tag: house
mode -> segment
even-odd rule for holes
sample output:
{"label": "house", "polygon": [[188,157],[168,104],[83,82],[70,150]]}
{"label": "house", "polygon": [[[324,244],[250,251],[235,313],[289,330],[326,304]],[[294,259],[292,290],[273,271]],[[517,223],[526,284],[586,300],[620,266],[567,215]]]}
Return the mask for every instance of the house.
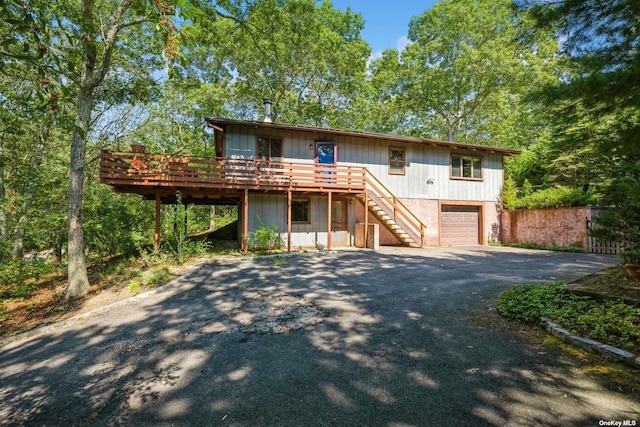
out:
{"label": "house", "polygon": [[209,117],[204,120],[214,132],[216,158],[174,157],[161,154],[102,151],[100,180],[121,192],[136,193],[156,202],[156,244],[159,244],[159,211],[162,203],[175,203],[176,192],[180,191],[183,202],[201,204],[237,204],[239,208],[239,242],[246,250],[245,235],[263,225],[276,225],[288,249],[346,246],[362,246],[375,240],[383,245],[405,245],[409,246],[487,244],[499,231],[499,193],[503,183],[503,157],[520,153],[510,149],[437,141],[412,137],[276,123],[272,123],[267,115],[266,121],[251,121]]}

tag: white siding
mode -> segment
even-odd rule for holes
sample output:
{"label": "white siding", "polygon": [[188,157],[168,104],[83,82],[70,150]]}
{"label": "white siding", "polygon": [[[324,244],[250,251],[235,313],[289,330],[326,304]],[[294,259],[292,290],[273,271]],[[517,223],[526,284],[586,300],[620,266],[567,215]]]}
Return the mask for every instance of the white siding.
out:
{"label": "white siding", "polygon": [[[253,231],[262,225],[268,226],[277,225],[280,234],[285,246],[287,245],[287,230],[286,226],[287,212],[287,201],[285,195],[249,195],[249,231]],[[316,247],[316,242],[327,245],[327,196],[303,196],[310,199],[310,224],[292,224],[292,248],[307,247]],[[348,215],[349,229],[347,243],[353,243],[353,231],[355,220],[355,211],[350,204]],[[331,238],[334,243],[338,236]]]}
{"label": "white siding", "polygon": [[[451,150],[446,147],[421,144],[368,139],[348,136],[335,136],[298,131],[285,131],[274,129],[257,130],[250,126],[228,126],[226,138],[226,156],[238,158],[254,158],[256,151],[256,135],[279,136],[283,138],[284,161],[311,163],[314,159],[316,141],[331,141],[337,144],[337,161],[342,163],[366,167],[398,197],[437,200],[497,201],[503,178],[502,167],[502,155],[498,153],[491,154],[484,151],[469,152],[464,150]],[[455,180],[450,178],[450,156],[452,152],[483,157],[483,181]],[[406,149],[406,175],[390,175],[388,171],[388,147],[401,147]]]}

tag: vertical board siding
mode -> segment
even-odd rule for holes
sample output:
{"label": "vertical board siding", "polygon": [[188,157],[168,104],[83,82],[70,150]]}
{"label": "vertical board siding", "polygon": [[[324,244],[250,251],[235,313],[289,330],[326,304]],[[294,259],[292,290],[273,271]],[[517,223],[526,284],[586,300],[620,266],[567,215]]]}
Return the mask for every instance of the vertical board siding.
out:
{"label": "vertical board siding", "polygon": [[[434,147],[422,144],[367,139],[350,136],[335,136],[297,131],[282,131],[271,129],[265,129],[257,133],[255,128],[248,126],[228,126],[225,151],[229,157],[253,159],[256,154],[256,138],[258,134],[268,136],[278,136],[283,138],[283,152],[285,161],[310,163],[314,161],[315,153],[315,143],[320,141],[335,142],[338,147],[338,162],[360,167],[365,166],[399,198],[418,198],[443,200],[497,201],[502,184],[502,154],[477,151],[451,150],[446,147]],[[450,157],[452,153],[479,155],[483,160],[483,179],[479,181],[450,179]],[[388,171],[388,149],[392,146],[406,149],[406,175],[390,175]],[[433,183],[427,184],[430,179]]]}
{"label": "vertical board siding", "polygon": [[[267,226],[276,225],[285,246],[287,242],[287,229],[286,225],[287,209],[286,195],[249,195],[249,228],[250,232],[254,231],[262,225]],[[292,224],[292,248],[316,247],[316,243],[327,244],[327,196],[303,196],[310,199],[310,224]],[[353,240],[355,215],[352,208],[349,204],[349,232],[344,240],[348,246]],[[294,194],[294,198],[298,196]]]}
{"label": "vertical board siding", "polygon": [[[287,131],[275,129],[262,129],[257,131],[255,127],[232,125],[227,127],[226,152],[228,157],[252,159],[256,156],[256,135],[282,137],[284,161],[313,163],[315,156],[315,143],[320,142],[335,142],[338,148],[337,161],[343,164],[367,168],[400,199],[488,202],[493,207],[498,200],[503,178],[502,154],[479,151],[453,150],[446,147],[386,140],[369,139],[343,135],[335,136],[302,131]],[[317,242],[327,244],[326,209],[326,196],[311,198],[311,224],[292,224],[292,247],[313,247]],[[259,224],[256,218],[260,217],[265,225],[277,224],[286,243],[286,197],[282,195],[253,195],[250,200],[249,229],[254,231]],[[478,155],[483,158],[483,179],[479,181],[450,179],[450,159],[451,153]],[[406,149],[406,175],[390,175],[388,171],[388,149],[393,146]],[[349,207],[350,242],[354,232],[355,208]],[[496,226],[492,219],[485,232]],[[494,211],[484,218],[495,217]]]}

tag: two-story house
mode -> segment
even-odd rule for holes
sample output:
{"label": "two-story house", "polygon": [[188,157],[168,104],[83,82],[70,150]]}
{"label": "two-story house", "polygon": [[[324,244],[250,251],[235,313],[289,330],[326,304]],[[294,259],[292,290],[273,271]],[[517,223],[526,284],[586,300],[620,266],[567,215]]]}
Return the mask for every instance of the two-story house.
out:
{"label": "two-story house", "polygon": [[201,204],[237,204],[239,208],[239,243],[244,246],[246,236],[261,225],[276,225],[287,248],[352,246],[359,242],[371,241],[371,233],[380,230],[376,237],[382,245],[402,244],[412,246],[474,244],[486,244],[497,235],[499,216],[499,195],[503,182],[503,157],[519,153],[514,150],[493,147],[445,142],[412,137],[276,123],[209,117],[205,121],[214,133],[216,158],[174,157],[161,154],[103,151],[101,159],[101,181],[122,192],[137,193],[156,202],[156,245],[159,241],[159,210],[162,203],[175,203],[175,193],[180,190],[183,202]]}

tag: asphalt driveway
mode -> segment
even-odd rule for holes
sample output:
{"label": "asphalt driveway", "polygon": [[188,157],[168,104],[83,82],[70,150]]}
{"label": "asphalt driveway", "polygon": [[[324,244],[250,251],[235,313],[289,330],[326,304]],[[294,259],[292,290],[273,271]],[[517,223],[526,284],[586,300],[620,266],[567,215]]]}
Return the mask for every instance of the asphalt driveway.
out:
{"label": "asphalt driveway", "polygon": [[385,248],[378,252],[360,251],[309,254],[291,257],[212,261],[187,277],[154,293],[38,332],[31,337],[0,346],[0,425],[149,425],[202,426],[220,425],[335,426],[514,425],[600,425],[599,420],[640,420],[640,397],[607,383],[600,377],[577,374],[572,362],[552,351],[536,349],[511,333],[482,328],[469,322],[469,316],[487,313],[501,291],[515,284],[574,278],[615,263],[614,257],[500,248],[478,247],[462,249],[425,249]]}

